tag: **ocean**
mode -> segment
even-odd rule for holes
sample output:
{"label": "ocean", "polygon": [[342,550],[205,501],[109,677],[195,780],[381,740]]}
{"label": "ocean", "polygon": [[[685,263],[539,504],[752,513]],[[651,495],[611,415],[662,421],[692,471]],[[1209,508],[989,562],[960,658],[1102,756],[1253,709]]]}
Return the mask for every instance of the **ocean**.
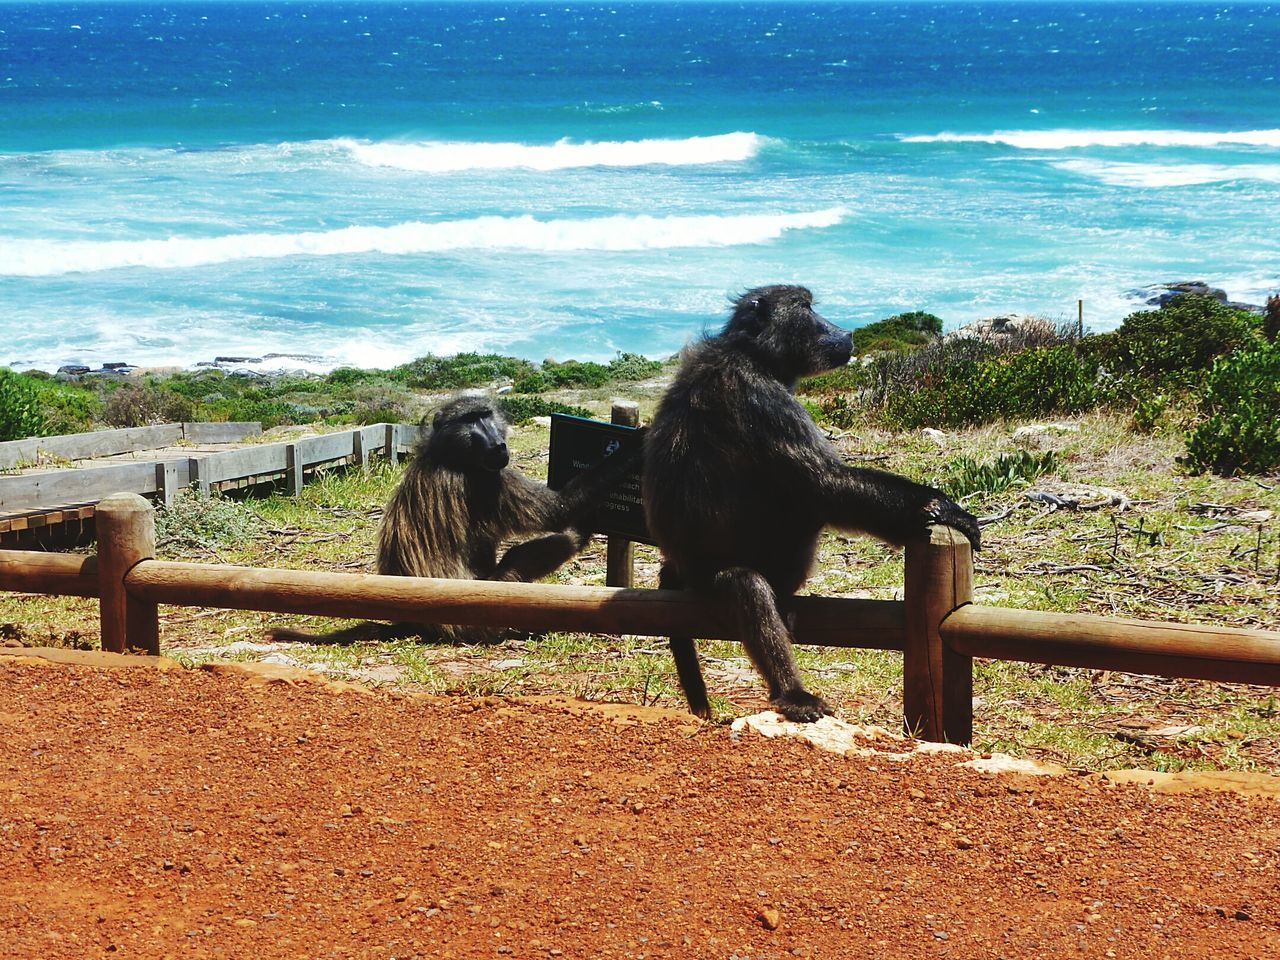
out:
{"label": "ocean", "polygon": [[831,3],[143,2],[0,2],[0,361],[18,369],[110,362],[187,366],[221,356],[287,355],[281,366],[391,366],[431,352],[490,351],[535,358],[606,360],[623,351],[663,357],[723,321],[729,296],[765,282],[809,285],[826,317],[852,328],[904,310],[930,310],[950,328],[998,313],[1028,312],[1071,323],[1082,299],[1086,326],[1105,331],[1140,305],[1143,285],[1202,279],[1254,304],[1280,289],[1280,6],[1266,4],[989,2]]}

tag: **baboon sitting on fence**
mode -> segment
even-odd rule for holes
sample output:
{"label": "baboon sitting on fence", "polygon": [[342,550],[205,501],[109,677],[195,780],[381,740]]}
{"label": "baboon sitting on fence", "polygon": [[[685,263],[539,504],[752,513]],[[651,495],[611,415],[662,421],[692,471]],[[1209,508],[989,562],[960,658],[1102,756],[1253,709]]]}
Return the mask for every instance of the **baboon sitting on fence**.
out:
{"label": "baboon sitting on fence", "polygon": [[[585,523],[634,462],[640,451],[610,457],[597,467],[579,475],[557,492],[509,467],[506,422],[489,398],[465,395],[446,402],[433,415],[429,429],[387,505],[378,534],[377,573],[398,576],[515,581],[534,581],[548,575],[579,552],[590,539]],[[269,632],[274,640],[343,643],[408,636],[447,642],[494,642],[503,632],[492,628],[441,625],[389,624],[367,621],[346,629],[319,635],[278,628]],[[537,533],[547,534],[513,545],[499,559],[498,552],[505,539]]]}
{"label": "baboon sitting on fence", "polygon": [[[735,302],[733,315],[721,333],[689,348],[674,381],[659,406],[646,439],[643,490],[648,526],[664,555],[660,587],[688,588],[728,598],[735,608],[745,648],[767,683],[770,703],[788,719],[808,723],[833,712],[823,699],[805,690],[796,665],[785,615],[788,602],[809,574],[823,527],[862,531],[896,544],[925,536],[928,524],[940,523],[956,528],[978,547],[979,529],[976,519],[937,490],[886,472],[849,466],[792,394],[797,379],[845,365],[852,355],[851,335],[814,313],[810,291],[798,286],[770,286],[749,291]],[[711,710],[692,638],[670,639],[682,688],[693,713],[706,717]]]}

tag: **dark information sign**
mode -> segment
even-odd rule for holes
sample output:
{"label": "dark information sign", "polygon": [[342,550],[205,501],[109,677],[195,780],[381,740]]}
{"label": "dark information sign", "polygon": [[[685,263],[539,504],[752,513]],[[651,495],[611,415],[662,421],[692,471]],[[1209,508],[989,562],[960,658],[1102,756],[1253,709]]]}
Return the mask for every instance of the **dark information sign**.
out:
{"label": "dark information sign", "polygon": [[[635,428],[561,414],[552,414],[547,485],[554,490],[560,490],[576,475],[602,462],[606,456],[615,455],[631,449],[640,442]],[[604,504],[591,519],[593,531],[645,543],[653,543],[646,526],[641,491],[641,468],[638,461],[633,471],[623,477]]]}

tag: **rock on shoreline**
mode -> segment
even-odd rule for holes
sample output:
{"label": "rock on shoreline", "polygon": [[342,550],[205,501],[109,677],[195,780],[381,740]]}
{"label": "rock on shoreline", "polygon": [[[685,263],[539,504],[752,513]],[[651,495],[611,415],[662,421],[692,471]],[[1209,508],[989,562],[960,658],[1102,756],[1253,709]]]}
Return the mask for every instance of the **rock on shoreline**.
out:
{"label": "rock on shoreline", "polygon": [[220,369],[230,376],[250,378],[291,377],[302,378],[326,374],[337,366],[330,360],[316,355],[276,353],[268,353],[259,357],[243,356],[218,356],[212,361],[200,361],[188,368],[176,366],[158,367],[142,367],[123,362],[108,362],[95,369],[85,365],[66,365],[59,367],[55,374],[58,379],[74,381],[86,376],[125,377],[149,374],[171,374],[197,370]]}

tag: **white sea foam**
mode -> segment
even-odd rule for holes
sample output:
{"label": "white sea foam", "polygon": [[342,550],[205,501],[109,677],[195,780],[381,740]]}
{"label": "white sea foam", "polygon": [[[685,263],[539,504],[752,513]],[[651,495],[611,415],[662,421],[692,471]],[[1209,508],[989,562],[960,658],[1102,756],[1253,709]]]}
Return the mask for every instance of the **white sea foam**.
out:
{"label": "white sea foam", "polygon": [[1203,147],[1238,146],[1280,147],[1280,128],[1274,129],[1218,132],[1178,130],[1112,130],[1090,129],[1019,130],[969,134],[946,132],[933,135],[900,136],[901,141],[911,143],[979,143],[1002,144],[1021,149],[1049,150],[1094,147],[1156,146],[1163,147]]}
{"label": "white sea foam", "polygon": [[1280,164],[1248,164],[1234,165],[1212,164],[1152,164],[1075,159],[1052,161],[1053,167],[1094,179],[1111,186],[1138,188],[1160,188],[1190,186],[1239,181],[1257,181],[1280,184]]}
{"label": "white sea foam", "polygon": [[728,134],[685,138],[571,143],[566,139],[546,145],[511,142],[370,142],[344,138],[333,141],[361,164],[429,173],[445,173],[471,170],[526,169],[545,171],[596,166],[616,167],[700,165],[744,161],[756,155],[768,139],[751,132],[736,132]]}
{"label": "white sea foam", "polygon": [[164,240],[86,241],[0,239],[0,276],[47,276],[128,268],[189,268],[240,260],[309,256],[338,256],[376,253],[398,255],[476,250],[571,251],[626,251],[753,244],[773,240],[790,230],[836,226],[848,215],[844,208],[836,207],[811,212],[725,216],[616,216],[579,220],[539,220],[527,215],[513,218],[493,216],[433,223],[409,222],[387,227],[354,226],[330,231],[275,234],[255,233],[206,238],[172,237]]}

